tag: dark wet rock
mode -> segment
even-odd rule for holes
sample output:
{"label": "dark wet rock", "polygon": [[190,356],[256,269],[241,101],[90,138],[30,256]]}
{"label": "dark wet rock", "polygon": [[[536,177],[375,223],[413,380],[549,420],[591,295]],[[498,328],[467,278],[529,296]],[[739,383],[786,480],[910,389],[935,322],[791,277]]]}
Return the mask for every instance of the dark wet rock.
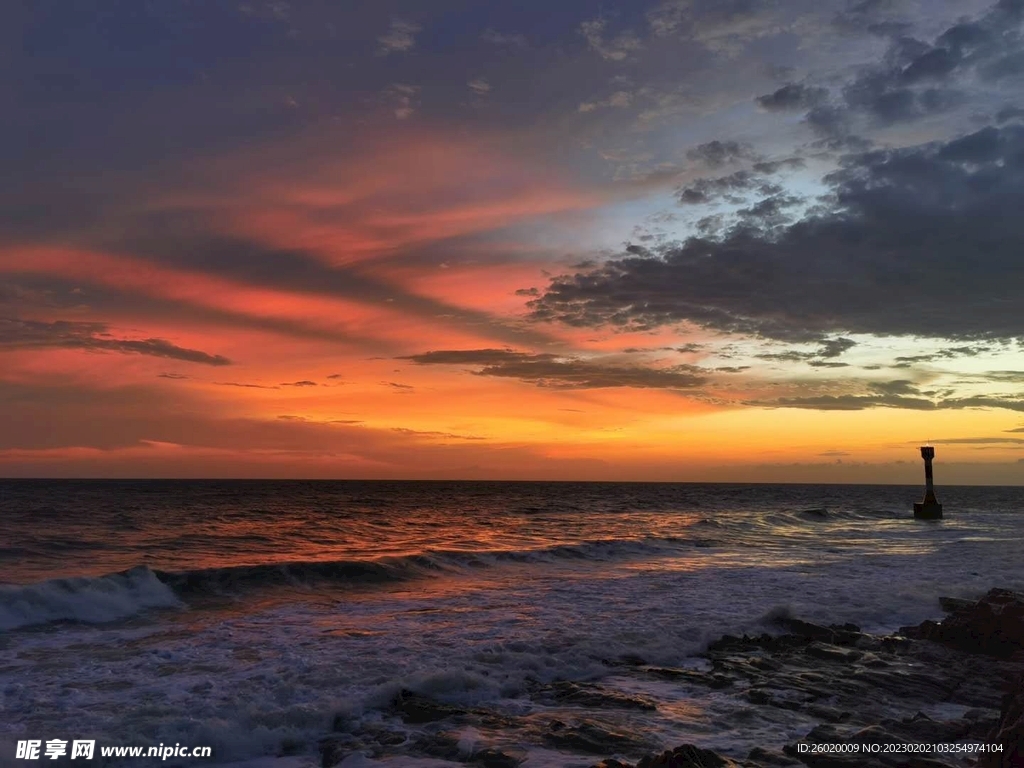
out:
{"label": "dark wet rock", "polygon": [[975,602],[967,599],[939,596],[939,602],[940,606],[946,613],[951,613],[967,609],[973,606]]}
{"label": "dark wet rock", "polygon": [[436,701],[406,689],[402,689],[392,701],[390,707],[391,711],[400,716],[404,722],[412,724],[419,724],[441,720],[448,717],[465,715],[469,710],[452,705]]}
{"label": "dark wet rock", "polygon": [[721,689],[733,685],[733,679],[722,673],[708,673],[696,670],[682,668],[647,666],[640,670],[646,674],[664,679],[685,681],[705,686],[714,689]]}
{"label": "dark wet rock", "polygon": [[920,712],[913,717],[897,721],[883,721],[883,725],[898,734],[907,742],[922,743],[943,743],[961,740],[967,738],[972,731],[973,723],[965,719],[945,720],[935,720]]}
{"label": "dark wet rock", "polygon": [[594,657],[603,664],[610,667],[636,667],[645,665],[648,662],[637,654],[626,653],[614,658]]}
{"label": "dark wet rock", "polygon": [[767,634],[752,637],[745,635],[741,637],[726,635],[709,645],[708,650],[718,652],[745,648],[755,644],[767,650],[775,650],[805,646],[813,642],[842,646],[860,647],[873,644],[871,636],[861,632],[858,626],[850,624],[822,626],[791,617],[782,616],[771,619],[771,623],[785,630],[787,634],[779,636]]}
{"label": "dark wet rock", "polygon": [[525,755],[517,751],[512,750],[506,751],[490,748],[484,748],[473,753],[468,762],[472,765],[482,768],[515,768],[525,761]]}
{"label": "dark wet rock", "polygon": [[776,688],[772,689],[760,688],[750,688],[747,693],[748,700],[755,704],[773,706],[789,710],[799,710],[807,703],[813,700],[813,695],[799,690]]}
{"label": "dark wet rock", "polygon": [[652,711],[656,709],[656,705],[648,699],[612,690],[599,685],[566,681],[558,681],[549,684],[531,683],[527,687],[533,700],[548,704],[566,705],[593,708],[622,708]]}
{"label": "dark wet rock", "polygon": [[766,749],[762,747],[756,747],[749,752],[747,758],[747,762],[767,768],[773,768],[776,766],[783,768],[801,765],[798,761],[782,753]]}
{"label": "dark wet rock", "polygon": [[841,710],[835,707],[817,704],[810,704],[805,711],[814,718],[830,723],[840,723],[848,721],[853,714],[848,710]]}
{"label": "dark wet rock", "polygon": [[[339,715],[335,723],[336,734],[321,742],[321,766],[331,768],[357,750],[375,756],[420,755],[486,768],[515,768],[527,755],[490,747],[467,755],[455,735],[440,728],[471,725],[510,743],[541,744],[564,752],[604,759],[591,768],[784,768],[798,765],[816,768],[961,768],[974,765],[973,757],[960,755],[809,751],[810,744],[874,745],[900,743],[996,742],[1004,744],[1004,752],[978,756],[977,768],[1024,768],[1024,694],[1020,680],[1024,673],[1024,653],[1012,655],[1024,597],[995,589],[978,602],[943,600],[950,613],[944,622],[927,622],[886,637],[868,635],[852,624],[824,626],[785,616],[775,621],[782,634],[725,636],[709,644],[704,656],[711,670],[653,666],[638,657],[620,657],[603,663],[616,668],[616,676],[672,681],[686,698],[707,699],[709,712],[729,711],[729,728],[784,723],[808,734],[792,744],[764,743],[741,758],[730,758],[690,745],[648,755],[635,764],[626,762],[651,751],[653,746],[622,721],[644,721],[655,702],[597,683],[578,681],[528,682],[523,692],[538,709],[520,716],[444,703],[405,689],[390,703],[387,713],[415,727],[413,736],[353,723]],[[964,716],[940,720],[937,704],[960,707]],[[1012,694],[1003,699],[1007,680],[1018,680]],[[725,710],[715,709],[726,699]]]}
{"label": "dark wet rock", "polygon": [[827,661],[848,662],[856,661],[864,655],[862,651],[842,647],[818,641],[809,644],[805,649],[804,653]]}
{"label": "dark wet rock", "polygon": [[659,754],[646,756],[638,762],[636,768],[737,768],[738,764],[731,760],[723,757],[712,751],[687,744],[663,752]]}
{"label": "dark wet rock", "polygon": [[430,756],[438,759],[451,761],[460,760],[461,752],[458,745],[460,739],[455,735],[444,732],[437,733],[424,733],[417,737],[412,746],[414,753]]}
{"label": "dark wet rock", "polygon": [[1024,674],[1016,679],[1011,691],[1004,696],[999,720],[985,740],[987,743],[999,745],[1003,751],[987,753],[979,761],[979,768],[1024,768]]}
{"label": "dark wet rock", "polygon": [[557,747],[598,755],[627,751],[637,751],[645,746],[644,742],[630,735],[612,730],[596,722],[582,719],[569,724],[559,720],[552,721],[544,735],[545,740]]}
{"label": "dark wet rock", "polygon": [[872,725],[857,731],[849,736],[847,743],[865,745],[904,744],[908,741],[887,730],[882,725]]}
{"label": "dark wet rock", "polygon": [[1002,658],[1006,658],[1024,650],[1024,595],[1003,589],[992,589],[978,602],[959,607],[942,622],[926,621],[915,627],[901,628],[901,633],[911,638],[928,640],[950,646],[968,653],[982,653]]}
{"label": "dark wet rock", "polygon": [[363,746],[355,737],[346,735],[341,737],[332,736],[321,740],[319,744],[320,764],[321,768],[332,768],[343,760],[350,754]]}

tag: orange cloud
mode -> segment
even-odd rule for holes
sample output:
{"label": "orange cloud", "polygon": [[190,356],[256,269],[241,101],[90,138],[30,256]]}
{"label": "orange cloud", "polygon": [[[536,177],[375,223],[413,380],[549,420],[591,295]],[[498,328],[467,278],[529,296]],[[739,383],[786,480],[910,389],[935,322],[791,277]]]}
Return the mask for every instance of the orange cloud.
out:
{"label": "orange cloud", "polygon": [[255,238],[275,247],[309,249],[333,264],[346,264],[389,255],[404,249],[505,228],[519,222],[566,212],[592,209],[608,201],[608,191],[585,188],[537,157],[536,152],[511,136],[455,137],[440,131],[405,132],[393,137],[362,137],[349,144],[321,128],[284,144],[251,148],[189,168],[193,177],[174,191],[155,194],[146,204],[155,210],[204,210],[220,229],[248,238]]}

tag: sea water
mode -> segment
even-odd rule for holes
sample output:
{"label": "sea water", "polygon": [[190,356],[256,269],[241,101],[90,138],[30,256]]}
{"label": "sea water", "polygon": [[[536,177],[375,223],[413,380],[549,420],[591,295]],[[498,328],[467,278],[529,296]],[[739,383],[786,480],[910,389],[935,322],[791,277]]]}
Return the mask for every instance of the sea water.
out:
{"label": "sea water", "polygon": [[[890,486],[445,482],[68,481],[0,481],[0,765],[28,763],[12,760],[18,740],[89,739],[100,745],[211,745],[212,759],[164,761],[163,765],[238,764],[263,768],[301,768],[318,764],[317,743],[340,722],[348,732],[377,728],[413,732],[386,709],[403,687],[449,703],[482,707],[524,719],[587,717],[660,748],[690,742],[741,758],[754,745],[779,747],[812,727],[799,713],[755,711],[735,694],[631,676],[615,659],[630,658],[657,665],[701,667],[700,650],[723,633],[762,632],[780,611],[821,624],[852,622],[873,633],[940,616],[939,595],[972,598],[995,586],[1024,590],[1024,488],[954,487],[939,489],[947,518],[937,522],[914,521],[909,510],[921,489]],[[528,768],[590,766],[598,757],[559,751],[524,730],[462,728],[456,735],[465,756],[485,746],[518,750]],[[595,683],[655,701],[654,711],[565,709],[531,700],[530,685],[560,680]],[[343,766],[456,766],[430,757],[351,755]]]}

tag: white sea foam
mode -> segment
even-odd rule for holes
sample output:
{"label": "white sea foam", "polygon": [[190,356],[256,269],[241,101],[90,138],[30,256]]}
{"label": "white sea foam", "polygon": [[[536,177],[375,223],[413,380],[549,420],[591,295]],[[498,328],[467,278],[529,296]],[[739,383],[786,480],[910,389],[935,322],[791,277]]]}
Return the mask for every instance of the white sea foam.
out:
{"label": "white sea foam", "polygon": [[133,616],[145,610],[181,606],[180,601],[169,587],[160,581],[152,571],[145,567],[138,567],[124,573],[106,575],[101,577],[55,579],[31,585],[0,585],[0,631],[64,620],[92,623],[109,622]]}

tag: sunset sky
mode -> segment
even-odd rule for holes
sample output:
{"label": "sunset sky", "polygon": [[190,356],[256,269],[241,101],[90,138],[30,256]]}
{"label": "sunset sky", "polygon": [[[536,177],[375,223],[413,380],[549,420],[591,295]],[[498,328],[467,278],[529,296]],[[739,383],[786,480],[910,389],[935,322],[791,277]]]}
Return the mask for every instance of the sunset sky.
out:
{"label": "sunset sky", "polygon": [[919,444],[934,443],[937,483],[1021,484],[1024,467],[1024,0],[562,0],[558,2],[251,0],[37,0],[5,9],[0,54],[0,476],[442,478],[920,483]]}

